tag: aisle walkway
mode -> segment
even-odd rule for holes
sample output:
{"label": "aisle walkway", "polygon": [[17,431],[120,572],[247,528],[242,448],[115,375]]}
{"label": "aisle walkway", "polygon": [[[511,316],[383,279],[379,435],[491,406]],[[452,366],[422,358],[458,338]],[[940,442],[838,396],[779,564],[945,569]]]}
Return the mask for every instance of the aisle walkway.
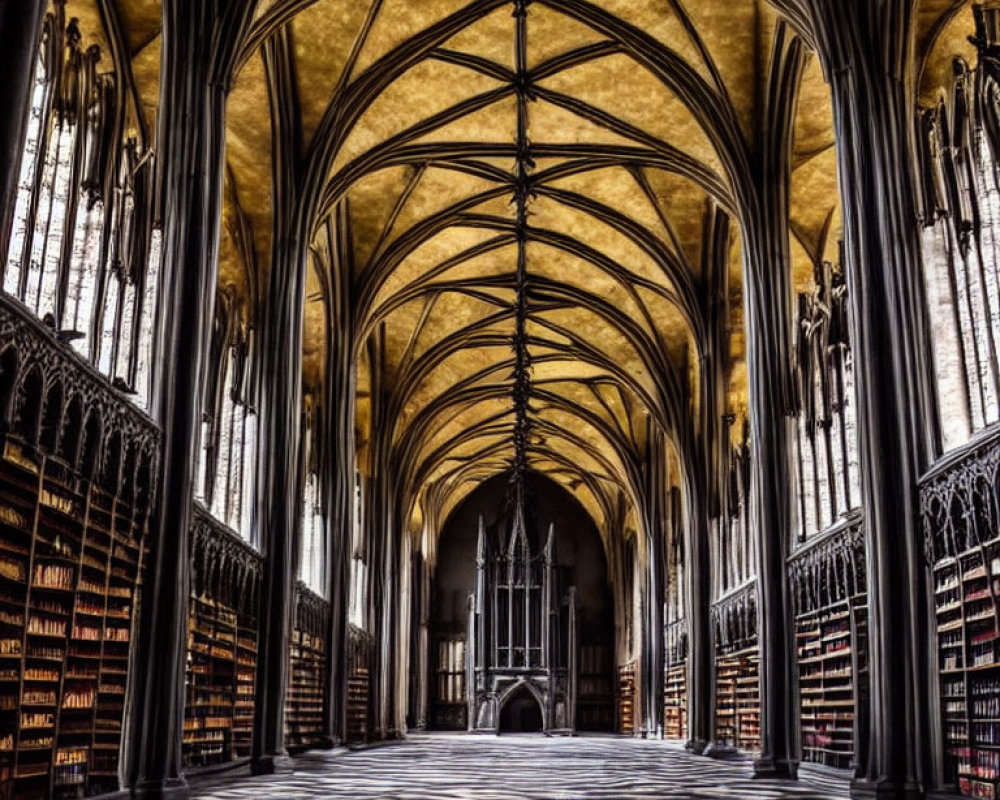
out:
{"label": "aisle walkway", "polygon": [[751,780],[749,761],[722,762],[690,755],[671,743],[609,737],[549,738],[538,736],[481,737],[459,734],[412,735],[406,742],[355,752],[312,752],[296,760],[296,773],[281,777],[220,777],[198,785],[192,796],[195,800],[303,800],[325,798],[359,800],[627,800],[631,798],[657,798],[661,800],[719,800],[726,797],[742,800],[842,800],[847,797],[847,781],[811,772],[798,782],[778,783]]}

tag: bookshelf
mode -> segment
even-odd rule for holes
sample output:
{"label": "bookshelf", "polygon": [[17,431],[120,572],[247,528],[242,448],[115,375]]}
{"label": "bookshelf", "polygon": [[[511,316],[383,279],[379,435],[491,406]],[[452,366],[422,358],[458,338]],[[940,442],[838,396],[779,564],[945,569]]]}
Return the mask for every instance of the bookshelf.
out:
{"label": "bookshelf", "polygon": [[606,646],[588,644],[581,646],[578,665],[577,704],[576,729],[583,731],[609,731],[614,729],[614,694],[611,681],[610,652]]}
{"label": "bookshelf", "polygon": [[687,666],[685,661],[674,664],[666,670],[664,686],[664,737],[671,739],[687,739],[687,701],[686,688]]}
{"label": "bookshelf", "polygon": [[934,569],[934,582],[940,689],[944,735],[946,780],[956,786],[963,796],[994,799],[1000,794],[1000,637],[997,614],[998,593],[1000,589],[1000,543],[995,541],[985,546],[938,562]]}
{"label": "bookshelf", "polygon": [[713,604],[711,611],[714,629],[716,674],[715,693],[715,738],[717,743],[751,752],[760,751],[760,715],[759,650],[757,628],[757,581],[752,579],[728,592]]}
{"label": "bookshelf", "polygon": [[257,649],[257,611],[261,564],[260,556],[233,532],[212,517],[204,507],[196,503],[194,509],[191,544],[193,582],[189,606],[183,745],[183,764],[190,770],[242,762],[251,755]]}
{"label": "bookshelf", "polygon": [[[16,435],[3,436],[0,463],[0,778],[0,798],[63,798],[110,793],[119,790],[118,770],[128,673],[145,548],[147,492],[132,486],[110,492],[79,474],[61,459],[33,448]],[[142,480],[148,480],[149,464],[141,467]]]}
{"label": "bookshelf", "polygon": [[718,655],[716,661],[716,738],[718,742],[751,752],[760,751],[759,655],[755,647],[732,653]]}
{"label": "bookshelf", "polygon": [[866,768],[869,729],[868,714],[869,682],[867,584],[864,531],[861,513],[853,510],[830,528],[801,542],[788,561],[789,580],[794,602],[794,628],[800,719],[799,736],[803,761],[860,773]]}
{"label": "bookshelf", "polygon": [[664,738],[681,740],[688,738],[687,701],[687,632],[686,621],[682,619],[668,623],[665,628],[664,637],[666,652],[666,666],[664,674]]}
{"label": "bookshelf", "polygon": [[796,619],[796,643],[799,678],[801,736],[803,760],[841,769],[851,768],[854,764],[858,729],[856,717],[857,700],[856,663],[859,648],[865,646],[858,634],[868,617],[863,593],[799,615]]}
{"label": "bookshelf", "polygon": [[58,339],[56,333],[29,315],[15,302],[0,296],[0,372],[3,378],[0,388],[0,799],[76,798],[117,792],[128,677],[147,543],[149,507],[159,450],[159,432],[150,420],[111,386],[107,379]]}
{"label": "bookshelf", "polygon": [[439,729],[450,730],[465,730],[467,726],[468,700],[466,694],[466,640],[464,636],[444,636],[437,640],[437,662],[435,674],[434,726]]}
{"label": "bookshelf", "polygon": [[330,739],[325,718],[328,668],[327,642],[330,619],[330,608],[328,603],[299,581],[296,592],[295,625],[292,634],[290,652],[290,672],[286,703],[286,743],[289,748],[297,751],[328,744]]}
{"label": "bookshelf", "polygon": [[1000,797],[1000,620],[997,615],[1000,587],[1000,543],[996,513],[996,478],[1000,449],[1000,426],[994,425],[963,447],[941,458],[920,480],[921,506],[925,553],[932,572],[940,709],[939,716],[944,769],[942,788],[964,796],[984,798]]}
{"label": "bookshelf", "polygon": [[625,735],[633,735],[636,731],[636,710],[635,706],[636,692],[636,665],[634,661],[627,664],[620,665],[618,669],[618,732]]}
{"label": "bookshelf", "polygon": [[346,721],[345,738],[349,744],[365,743],[368,739],[369,721],[370,673],[374,650],[374,641],[369,633],[351,624],[348,633],[348,668]]}

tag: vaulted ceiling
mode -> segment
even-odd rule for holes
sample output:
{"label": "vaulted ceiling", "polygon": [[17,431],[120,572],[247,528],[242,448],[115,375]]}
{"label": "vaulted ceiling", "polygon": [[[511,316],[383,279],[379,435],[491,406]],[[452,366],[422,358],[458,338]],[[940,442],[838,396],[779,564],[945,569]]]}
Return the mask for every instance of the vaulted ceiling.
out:
{"label": "vaulted ceiling", "polygon": [[[651,421],[669,429],[697,416],[699,368],[708,309],[721,306],[728,322],[728,411],[745,410],[741,253],[735,199],[724,128],[752,153],[762,132],[762,111],[776,37],[793,35],[764,0],[261,0],[227,108],[227,167],[220,282],[243,299],[246,315],[258,304],[272,263],[274,153],[288,147],[303,162],[321,147],[333,154],[318,215],[305,309],[305,381],[321,383],[327,338],[323,294],[337,218],[348,223],[350,256],[336,267],[351,270],[357,339],[358,439],[362,464],[369,459],[372,417],[369,352],[379,352],[379,378],[398,404],[388,423],[395,448],[410,460],[415,516],[429,491],[444,514],[482,479],[505,468],[511,457],[515,277],[520,257],[527,277],[529,350],[533,366],[531,466],[569,486],[603,528],[630,523],[614,510],[633,497],[635,464]],[[799,85],[792,147],[791,228],[793,287],[808,288],[816,262],[836,259],[840,228],[829,92],[817,61],[810,59]],[[116,7],[146,124],[154,128],[159,52],[158,0],[118,0]],[[962,52],[971,27],[967,2],[921,2],[918,40],[924,54]],[[925,101],[945,81],[951,57],[930,56],[921,89]]]}

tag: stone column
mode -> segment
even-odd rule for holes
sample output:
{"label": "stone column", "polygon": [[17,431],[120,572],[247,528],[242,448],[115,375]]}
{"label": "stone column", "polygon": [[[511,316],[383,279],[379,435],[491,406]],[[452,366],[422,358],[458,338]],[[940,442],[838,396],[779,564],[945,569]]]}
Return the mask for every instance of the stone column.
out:
{"label": "stone column", "polygon": [[273,229],[271,266],[261,328],[261,366],[258,493],[257,502],[261,546],[266,558],[263,575],[252,755],[252,770],[257,774],[288,772],[293,768],[285,744],[285,712],[298,561],[301,537],[303,472],[302,447],[303,389],[302,385],[303,325],[307,255],[313,231],[313,219],[304,217],[299,201],[299,160],[295,110],[286,102],[294,83],[292,45],[287,26],[276,32],[265,44],[262,51],[267,80],[272,138]]}
{"label": "stone column", "polygon": [[637,730],[645,737],[657,737],[662,734],[664,657],[663,600],[664,567],[663,558],[667,508],[666,497],[668,490],[666,468],[667,444],[664,434],[651,420],[646,419],[645,444],[640,466],[642,485],[643,550],[645,557],[639,559],[642,571],[634,577],[640,587],[640,630],[639,679],[635,712]]}
{"label": "stone column", "polygon": [[685,472],[685,558],[684,616],[688,624],[687,686],[688,720],[688,749],[697,753],[711,753],[707,750],[714,737],[714,652],[710,616],[711,593],[709,545],[710,525],[707,488],[695,473],[698,467],[689,467]]}
{"label": "stone column", "polygon": [[125,775],[137,798],[184,798],[189,793],[181,773],[185,669],[190,571],[188,548],[193,484],[201,419],[207,335],[213,321],[222,190],[226,89],[231,68],[217,48],[218,41],[239,38],[253,4],[243,1],[235,10],[219,0],[176,0],[164,6],[162,71],[158,120],[157,153],[164,224],[162,313],[153,414],[162,427],[160,492],[142,598],[142,618],[135,661],[131,671],[133,707],[128,726]]}
{"label": "stone column", "polygon": [[331,615],[329,658],[330,678],[327,711],[328,734],[335,742],[345,739],[348,659],[348,616],[350,608],[350,582],[354,532],[356,455],[355,418],[354,319],[349,277],[352,273],[348,253],[344,252],[347,217],[342,205],[326,223],[326,241],[328,245],[328,269],[323,276],[328,329],[325,386],[325,439],[323,443],[322,470],[324,489],[328,494],[327,521],[330,544],[328,566]]}
{"label": "stone column", "polygon": [[928,581],[923,559],[917,482],[933,450],[934,388],[926,356],[927,327],[921,275],[915,181],[913,44],[916,4],[907,0],[871,3],[866,0],[802,0],[785,4],[808,26],[831,86],[844,223],[846,269],[857,377],[858,436],[867,555],[869,626],[871,743],[866,771],[855,783],[852,793],[859,797],[920,798],[933,776],[930,721]]}
{"label": "stone column", "polygon": [[797,90],[806,60],[802,45],[783,25],[778,27],[772,52],[764,112],[766,132],[751,162],[752,187],[745,191],[742,225],[744,244],[744,305],[752,463],[751,518],[756,525],[759,559],[758,573],[761,717],[761,754],[753,769],[757,777],[795,778],[798,766],[796,709],[791,690],[795,680],[795,655],[791,605],[786,566],[792,520],[791,495],[792,478],[790,442],[792,411],[790,328],[791,308],[788,202],[792,128]]}
{"label": "stone column", "polygon": [[723,419],[726,411],[728,356],[728,297],[730,222],[727,215],[717,210],[713,216],[702,259],[703,273],[700,295],[706,333],[699,359],[699,418],[682,450],[685,454],[687,509],[685,531],[688,560],[686,597],[689,634],[688,681],[690,748],[719,758],[732,750],[715,742],[715,645],[711,619],[712,587],[711,541],[720,513],[720,494],[723,475],[721,454],[728,445]]}

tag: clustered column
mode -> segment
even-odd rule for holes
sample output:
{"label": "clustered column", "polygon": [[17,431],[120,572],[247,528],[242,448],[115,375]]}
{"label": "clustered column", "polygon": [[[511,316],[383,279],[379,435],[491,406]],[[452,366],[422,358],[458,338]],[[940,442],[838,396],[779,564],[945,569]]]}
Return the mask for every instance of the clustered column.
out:
{"label": "clustered column", "polygon": [[927,577],[923,563],[917,482],[932,450],[929,421],[936,418],[928,366],[922,344],[927,331],[921,279],[912,146],[914,3],[896,0],[873,4],[859,0],[805,0],[797,7],[807,18],[832,89],[838,165],[842,191],[847,276],[851,308],[852,338],[857,358],[858,427],[869,590],[871,689],[871,744],[867,771],[853,788],[857,796],[896,798],[919,796],[933,776],[929,716]]}
{"label": "clustered column", "polygon": [[153,392],[153,414],[162,428],[160,500],[142,600],[143,616],[131,686],[135,711],[129,737],[127,778],[138,798],[185,797],[188,792],[181,771],[187,614],[190,577],[188,546],[197,443],[201,421],[206,339],[213,317],[217,278],[217,260],[222,190],[226,90],[232,70],[231,53],[217,43],[237,39],[252,6],[250,2],[224,3],[219,0],[177,0],[164,6],[161,94],[158,116],[161,201],[164,207],[162,320],[159,356],[160,379]]}

